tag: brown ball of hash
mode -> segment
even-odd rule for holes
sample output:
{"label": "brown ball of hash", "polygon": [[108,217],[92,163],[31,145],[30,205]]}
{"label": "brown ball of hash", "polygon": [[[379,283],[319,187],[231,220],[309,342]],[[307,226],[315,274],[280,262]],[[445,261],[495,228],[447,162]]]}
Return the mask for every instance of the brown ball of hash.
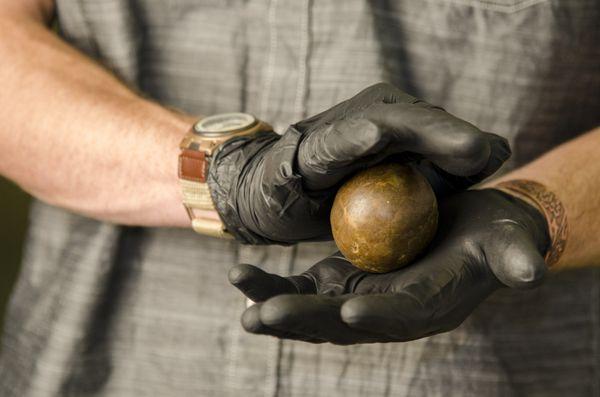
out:
{"label": "brown ball of hash", "polygon": [[433,190],[423,175],[410,166],[392,163],[376,166],[358,173],[345,183],[338,191],[334,201],[330,217],[333,235],[336,243],[343,255],[357,267],[368,272],[382,273],[395,270],[409,263],[426,248],[436,233],[438,218],[437,202]]}

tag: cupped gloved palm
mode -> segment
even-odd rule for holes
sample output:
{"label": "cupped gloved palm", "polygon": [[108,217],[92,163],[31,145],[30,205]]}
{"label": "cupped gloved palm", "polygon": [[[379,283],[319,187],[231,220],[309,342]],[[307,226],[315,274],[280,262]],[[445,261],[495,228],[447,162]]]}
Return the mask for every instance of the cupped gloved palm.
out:
{"label": "cupped gloved palm", "polygon": [[255,244],[284,243],[330,239],[329,213],[336,188],[343,179],[359,170],[376,164],[393,155],[400,161],[412,161],[429,180],[438,196],[470,186],[495,172],[510,155],[508,144],[499,136],[481,131],[474,126],[387,84],[378,84],[366,89],[354,97],[318,115],[289,127],[282,137],[273,132],[264,132],[253,138],[239,137],[226,142],[215,154],[209,169],[208,183],[219,214],[230,232],[243,242]]}
{"label": "cupped gloved palm", "polygon": [[548,244],[548,234],[545,218],[538,210],[518,199],[497,190],[490,189],[468,191],[451,196],[440,203],[440,228],[437,236],[425,255],[407,267],[390,273],[382,274],[366,273],[354,267],[339,253],[330,256],[300,275],[285,277],[267,273],[252,265],[239,265],[231,269],[229,276],[232,284],[257,303],[248,308],[242,316],[242,324],[248,332],[317,343],[328,342],[338,344],[407,341],[454,329],[492,292],[501,287],[524,288],[535,286],[542,280],[546,267],[543,256]]}

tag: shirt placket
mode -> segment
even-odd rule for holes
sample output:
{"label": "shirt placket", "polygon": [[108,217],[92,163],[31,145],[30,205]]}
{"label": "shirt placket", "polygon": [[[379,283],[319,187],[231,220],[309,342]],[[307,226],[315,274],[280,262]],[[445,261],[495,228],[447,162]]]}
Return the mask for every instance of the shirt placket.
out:
{"label": "shirt placket", "polygon": [[268,37],[268,47],[264,67],[260,104],[260,115],[272,123],[276,131],[284,132],[288,125],[306,117],[306,101],[308,94],[310,71],[309,62],[311,43],[311,18],[312,0],[294,1],[290,0],[270,0],[267,12]]}

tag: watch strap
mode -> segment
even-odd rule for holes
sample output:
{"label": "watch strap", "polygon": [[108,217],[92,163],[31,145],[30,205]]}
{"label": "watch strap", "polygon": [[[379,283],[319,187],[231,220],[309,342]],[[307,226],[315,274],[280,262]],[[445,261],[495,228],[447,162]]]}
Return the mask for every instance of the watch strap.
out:
{"label": "watch strap", "polygon": [[178,173],[181,180],[199,183],[206,183],[207,165],[207,160],[205,152],[186,148],[181,151],[179,158],[179,169]]}
{"label": "watch strap", "polygon": [[210,194],[209,188],[206,182],[206,177],[208,170],[208,157],[204,151],[182,148],[179,158],[178,173],[182,194],[182,200],[191,222],[192,229],[197,233],[211,236],[219,238],[234,238],[231,234],[227,233],[224,225],[218,216]]}
{"label": "watch strap", "polygon": [[180,185],[182,189],[183,201],[186,206],[201,210],[210,210],[215,211],[215,207],[212,201],[208,185],[205,183],[201,183],[184,179],[180,179]]}

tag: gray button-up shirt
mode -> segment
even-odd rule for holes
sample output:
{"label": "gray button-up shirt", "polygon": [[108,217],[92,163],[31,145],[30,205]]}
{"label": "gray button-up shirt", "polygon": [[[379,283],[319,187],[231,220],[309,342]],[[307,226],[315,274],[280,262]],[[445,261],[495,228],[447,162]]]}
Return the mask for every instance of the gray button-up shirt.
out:
{"label": "gray button-up shirt", "polygon": [[[600,395],[600,270],[592,268],[552,275],[542,287],[528,292],[501,291],[489,298],[458,330],[412,342],[350,346],[314,345],[246,334],[238,323],[245,299],[225,281],[229,265],[246,261],[283,274],[301,271],[334,250],[332,243],[298,245],[294,247],[252,247],[201,236],[185,230],[126,228],[89,220],[37,202],[33,210],[24,266],[8,312],[0,362],[0,395],[5,396],[335,396],[579,396]],[[198,114],[237,111],[252,112],[282,131],[286,125],[326,109],[375,82],[385,80],[482,128],[509,137],[515,152],[510,168],[525,162],[600,123],[600,1],[593,0],[57,0],[61,34],[69,42],[113,70],[119,77],[159,102]]]}

